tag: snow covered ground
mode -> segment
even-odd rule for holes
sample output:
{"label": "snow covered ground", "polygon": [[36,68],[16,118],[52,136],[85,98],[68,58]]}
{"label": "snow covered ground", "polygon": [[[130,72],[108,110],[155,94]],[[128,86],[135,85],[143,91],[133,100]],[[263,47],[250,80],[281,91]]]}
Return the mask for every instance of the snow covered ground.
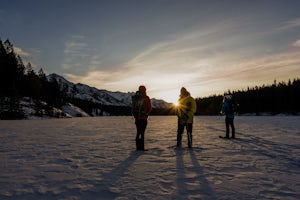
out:
{"label": "snow covered ground", "polygon": [[194,130],[194,147],[191,151],[187,147],[185,134],[183,138],[183,148],[179,150],[174,147],[176,140],[176,116],[152,116],[149,120],[146,136],[146,146],[149,151],[143,152],[135,152],[135,128],[133,120],[129,117],[105,117],[32,120],[8,121],[0,121],[0,199],[139,199],[265,199],[300,199],[300,117],[284,116],[270,117],[238,116],[235,121],[238,139],[232,140],[219,139],[219,135],[224,135],[224,118],[220,116],[208,117],[195,117]]}

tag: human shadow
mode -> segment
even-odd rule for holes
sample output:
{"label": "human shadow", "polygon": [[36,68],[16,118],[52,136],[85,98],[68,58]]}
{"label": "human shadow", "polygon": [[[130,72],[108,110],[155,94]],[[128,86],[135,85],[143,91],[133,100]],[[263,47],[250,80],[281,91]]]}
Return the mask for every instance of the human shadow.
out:
{"label": "human shadow", "polygon": [[275,161],[280,160],[282,164],[284,162],[288,164],[286,165],[299,167],[299,157],[298,159],[292,154],[291,153],[291,149],[299,149],[298,145],[295,145],[277,141],[277,142],[261,137],[249,133],[245,133],[239,132],[238,134],[242,137],[232,140],[230,140],[234,143],[238,144],[242,146],[244,151],[247,151],[248,156],[249,155],[257,155],[257,156],[261,155],[266,157],[266,159],[274,160]]}
{"label": "human shadow", "polygon": [[99,183],[94,185],[94,191],[95,191],[94,195],[99,194],[102,198],[106,199],[115,198],[119,196],[120,194],[119,188],[115,186],[118,185],[118,182],[134,162],[142,155],[143,155],[143,152],[134,151],[126,159],[121,162],[114,168],[110,171],[106,173],[102,174],[102,179]]}
{"label": "human shadow", "polygon": [[177,151],[176,154],[176,176],[177,194],[175,195],[186,195],[187,193],[187,186],[185,182],[185,173],[183,157],[183,152],[181,151]]}
{"label": "human shadow", "polygon": [[[186,151],[184,149],[176,152],[176,165],[177,169],[176,174],[176,183],[177,189],[175,198],[180,197],[187,197],[190,195],[196,197],[196,196],[202,199],[215,199],[216,196],[214,191],[210,186],[210,184],[205,177],[205,176],[197,158],[193,150],[191,149],[188,150],[190,157],[192,166],[188,166],[188,163],[184,164],[184,155],[186,155]],[[193,170],[193,173],[189,171]],[[190,173],[190,175],[187,174]],[[192,175],[195,174],[197,175]]]}
{"label": "human shadow", "polygon": [[200,181],[199,190],[199,191],[204,198],[205,199],[209,198],[210,199],[216,199],[216,195],[214,190],[210,187],[210,183],[208,181],[205,177],[204,173],[199,161],[196,156],[194,151],[192,150],[189,151],[191,161],[197,174],[196,179]]}

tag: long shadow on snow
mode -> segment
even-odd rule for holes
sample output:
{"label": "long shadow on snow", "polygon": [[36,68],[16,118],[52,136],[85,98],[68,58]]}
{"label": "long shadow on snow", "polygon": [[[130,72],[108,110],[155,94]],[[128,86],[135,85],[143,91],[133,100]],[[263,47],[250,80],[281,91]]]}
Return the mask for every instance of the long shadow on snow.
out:
{"label": "long shadow on snow", "polygon": [[[181,150],[177,151],[176,156],[176,164],[177,170],[176,175],[177,175],[176,179],[177,191],[176,197],[181,196],[187,197],[189,195],[193,196],[197,196],[199,195],[204,199],[208,198],[215,199],[216,196],[215,193],[210,186],[210,184],[204,176],[204,174],[201,166],[192,148],[188,150],[190,155],[190,156],[193,167],[192,166],[193,171],[197,174],[196,176],[191,178],[186,176],[185,172],[188,168],[185,166],[183,157],[184,151]],[[198,185],[192,189],[189,183],[191,182],[192,181],[193,186]]]}
{"label": "long shadow on snow", "polygon": [[132,152],[129,156],[108,173],[102,175],[103,179],[100,184],[95,185],[95,190],[97,194],[97,196],[101,197],[102,199],[106,199],[115,198],[121,195],[120,193],[113,191],[112,191],[115,186],[120,178],[122,178],[122,176],[138,158],[140,156],[144,154],[141,152]]}
{"label": "long shadow on snow", "polygon": [[275,142],[264,139],[263,138],[248,134],[239,132],[238,134],[237,132],[237,139],[229,140],[235,143],[237,143],[247,148],[248,154],[258,154],[263,155],[271,159],[273,159],[277,161],[279,160],[283,161],[284,160],[288,163],[295,166],[299,167],[300,165],[299,159],[297,156],[295,159],[295,155],[291,154],[291,149],[298,149],[300,148],[293,145],[292,145]]}
{"label": "long shadow on snow", "polygon": [[204,173],[200,164],[200,163],[197,158],[193,150],[192,150],[190,151],[189,151],[192,163],[195,168],[196,173],[197,171],[197,175],[196,179],[200,181],[200,192],[203,194],[205,194],[205,198],[208,197],[213,198],[211,199],[216,199],[216,195],[215,193],[210,186],[210,184],[204,176]]}

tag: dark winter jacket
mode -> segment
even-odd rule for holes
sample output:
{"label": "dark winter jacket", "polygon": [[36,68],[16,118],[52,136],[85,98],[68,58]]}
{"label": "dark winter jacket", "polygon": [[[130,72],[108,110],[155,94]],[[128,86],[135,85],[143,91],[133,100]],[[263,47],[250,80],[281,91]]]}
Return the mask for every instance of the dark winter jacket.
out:
{"label": "dark winter jacket", "polygon": [[234,113],[230,110],[230,106],[229,104],[231,100],[227,99],[225,99],[222,107],[221,112],[222,114],[226,114],[224,115],[228,118],[234,119]]}

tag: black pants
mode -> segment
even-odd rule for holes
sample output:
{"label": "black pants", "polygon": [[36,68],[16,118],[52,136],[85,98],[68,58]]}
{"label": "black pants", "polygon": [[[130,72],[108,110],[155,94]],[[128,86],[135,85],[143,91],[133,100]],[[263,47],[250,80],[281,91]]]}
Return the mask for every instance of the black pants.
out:
{"label": "black pants", "polygon": [[226,137],[229,138],[230,127],[231,127],[232,137],[233,138],[235,138],[235,130],[234,123],[234,119],[232,118],[225,117],[226,133]]}
{"label": "black pants", "polygon": [[136,150],[144,150],[144,136],[147,125],[147,120],[137,120],[135,121],[137,133],[136,136]]}
{"label": "black pants", "polygon": [[177,147],[180,147],[181,145],[182,137],[183,131],[184,133],[184,129],[185,127],[187,131],[188,143],[188,147],[191,148],[192,146],[192,134],[193,124],[191,123],[181,124],[183,123],[178,122],[177,137]]}

